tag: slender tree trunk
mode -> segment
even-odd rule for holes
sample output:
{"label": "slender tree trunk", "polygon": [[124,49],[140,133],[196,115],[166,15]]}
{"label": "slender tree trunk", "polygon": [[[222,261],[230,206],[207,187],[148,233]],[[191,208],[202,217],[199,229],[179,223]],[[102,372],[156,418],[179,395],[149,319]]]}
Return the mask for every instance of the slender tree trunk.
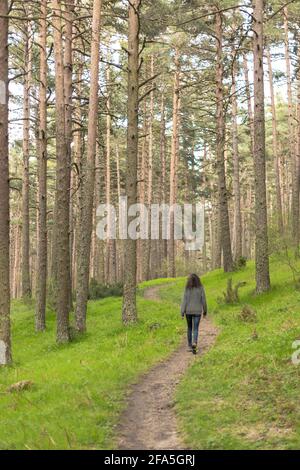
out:
{"label": "slender tree trunk", "polygon": [[272,118],[272,133],[273,153],[274,165],[275,177],[276,199],[276,215],[278,223],[278,229],[280,234],[283,235],[284,228],[283,224],[282,203],[281,185],[280,166],[280,159],[278,151],[277,126],[276,106],[275,101],[273,81],[273,72],[272,67],[271,56],[269,46],[266,51],[267,53],[268,68],[270,87],[271,106]]}
{"label": "slender tree trunk", "polygon": [[7,0],[0,1],[0,198],[1,202],[0,207],[0,306],[0,366],[9,364],[12,360],[11,353],[10,324],[10,289],[9,226],[10,217],[9,208],[9,171],[8,166],[9,162],[8,151],[8,52],[8,4]]}
{"label": "slender tree trunk", "polygon": [[47,272],[47,53],[46,49],[47,45],[47,0],[41,0],[40,38],[39,42],[40,52],[40,67],[39,106],[39,118],[38,141],[38,222],[37,245],[37,278],[36,301],[36,312],[35,325],[37,331],[43,331],[46,327],[46,294]]}
{"label": "slender tree trunk", "polygon": [[255,219],[256,251],[255,255],[256,265],[256,292],[259,293],[269,290],[270,286],[269,265],[268,240],[267,199],[266,201],[266,167],[265,144],[265,120],[264,97],[264,75],[263,64],[264,42],[263,30],[264,0],[255,0],[253,3],[254,12],[253,13],[253,29],[254,33],[253,42],[254,68],[254,163],[255,185]]}
{"label": "slender tree trunk", "polygon": [[[164,93],[162,93],[161,102],[161,112],[160,135],[160,163],[161,167],[160,180],[160,203],[165,204],[167,200],[166,187],[166,127],[165,104],[165,98]],[[167,240],[161,239],[160,258],[160,267],[167,259],[168,249]],[[165,270],[161,272],[161,276],[167,275],[167,272]]]}
{"label": "slender tree trunk", "polygon": [[231,247],[231,242],[229,222],[228,203],[228,197],[226,184],[225,165],[225,160],[224,156],[225,148],[225,134],[224,103],[223,76],[224,72],[223,67],[223,43],[222,20],[222,15],[218,11],[216,14],[216,28],[217,50],[216,83],[217,118],[217,159],[219,207],[219,219],[221,242],[223,257],[224,271],[229,272],[233,270],[233,263]]}
{"label": "slender tree trunk", "polygon": [[[126,194],[128,199],[128,207],[137,202],[137,173],[138,151],[138,119],[139,97],[139,19],[139,15],[141,4],[141,0],[133,0],[129,5],[128,36],[128,107],[127,111],[128,117],[127,142],[126,190]],[[136,277],[137,271],[136,248],[136,241],[129,238],[124,241],[124,256],[126,252],[126,269],[124,275],[124,286],[123,307],[122,316],[124,325],[137,321],[136,296]],[[130,222],[130,216],[128,222]]]}
{"label": "slender tree trunk", "polygon": [[[289,143],[289,157],[287,160],[287,165],[288,169],[287,176],[291,173],[291,179],[292,195],[291,199],[292,231],[295,247],[297,244],[297,222],[293,216],[293,195],[297,193],[296,166],[295,143],[293,116],[292,84],[291,73],[290,53],[289,46],[289,37],[288,14],[288,9],[286,6],[284,9],[285,51],[286,74],[287,82],[287,87],[288,109],[288,121]],[[290,192],[287,184],[288,194],[287,192],[288,200],[288,204],[290,201]]]}
{"label": "slender tree trunk", "polygon": [[254,144],[254,123],[252,105],[251,94],[249,78],[249,73],[247,57],[245,53],[243,55],[243,68],[245,83],[245,88],[247,100],[248,112],[249,125],[250,129],[251,149],[251,150],[253,154]]}
{"label": "slender tree trunk", "polygon": [[87,158],[83,183],[82,219],[81,219],[79,239],[80,243],[78,256],[77,275],[77,291],[75,317],[77,330],[83,333],[86,329],[86,321],[88,294],[89,289],[90,257],[91,241],[93,217],[93,202],[95,182],[95,167],[97,136],[98,109],[99,91],[99,68],[100,28],[102,0],[94,0],[93,5],[92,35],[91,52],[91,71],[88,122],[87,153]]}
{"label": "slender tree trunk", "polygon": [[[111,194],[112,190],[111,173],[111,105],[111,98],[110,94],[111,78],[110,68],[108,64],[106,75],[107,97],[107,108],[106,131],[106,204],[109,205],[111,204]],[[107,240],[106,247],[107,252],[106,259],[106,278],[109,284],[114,284],[116,281],[116,269],[115,246],[115,240],[111,239],[110,234]],[[110,213],[108,213],[108,225],[107,229],[109,234],[111,230],[112,222]]]}
{"label": "slender tree trunk", "polygon": [[180,84],[180,74],[179,51],[177,48],[175,54],[175,69],[174,80],[173,103],[173,123],[171,155],[170,170],[170,237],[168,249],[168,277],[176,277],[175,248],[175,215],[172,206],[176,205],[177,193],[177,189],[176,185],[177,179],[177,163],[178,159],[177,155],[178,149],[179,116],[180,102],[180,92],[179,88]]}
{"label": "slender tree trunk", "polygon": [[55,101],[56,115],[56,156],[57,160],[56,175],[56,202],[55,225],[55,242],[56,270],[57,280],[55,288],[56,298],[57,322],[57,341],[60,343],[68,342],[70,338],[69,333],[70,282],[70,242],[69,231],[70,209],[70,156],[67,146],[65,125],[66,127],[64,84],[63,46],[62,35],[62,12],[60,0],[52,1],[53,21],[54,55],[55,63],[55,91],[56,97]]}
{"label": "slender tree trunk", "polygon": [[237,116],[238,114],[236,90],[236,79],[237,71],[236,62],[234,61],[233,69],[232,84],[232,133],[233,155],[233,171],[234,207],[234,232],[235,248],[234,253],[236,262],[242,255],[242,229],[241,206],[240,178],[240,164],[239,160],[238,137],[238,131]]}
{"label": "slender tree trunk", "polygon": [[24,37],[24,53],[25,75],[24,83],[23,104],[23,159],[22,210],[22,297],[26,299],[31,297],[30,261],[30,224],[29,201],[29,189],[30,185],[29,178],[30,137],[30,94],[32,78],[32,45],[31,34],[32,34],[29,23],[27,21]]}
{"label": "slender tree trunk", "polygon": [[[150,94],[149,124],[149,134],[148,163],[148,182],[147,201],[149,221],[149,227],[151,222],[151,208],[153,193],[153,132],[154,110],[154,93],[153,90]],[[146,242],[146,251],[144,255],[146,259],[146,275],[145,280],[149,280],[152,276],[151,269],[151,255],[153,242],[152,244],[151,236]],[[152,54],[151,58],[150,77],[154,77],[154,57]]]}
{"label": "slender tree trunk", "polygon": [[[71,165],[72,159],[72,153],[71,146],[73,138],[72,135],[72,101],[73,85],[72,81],[73,63],[73,26],[74,4],[74,0],[68,0],[65,4],[63,15],[65,21],[65,25],[64,29],[65,33],[64,50],[64,84],[65,106],[65,132],[66,144],[68,159]],[[70,241],[70,287],[69,291],[70,297],[69,301],[70,309],[71,310],[73,306],[72,289],[72,250],[74,233],[73,214],[73,202],[70,197],[70,213],[69,217],[70,221],[69,225]],[[72,173],[71,171],[70,180],[70,187],[72,187]]]}

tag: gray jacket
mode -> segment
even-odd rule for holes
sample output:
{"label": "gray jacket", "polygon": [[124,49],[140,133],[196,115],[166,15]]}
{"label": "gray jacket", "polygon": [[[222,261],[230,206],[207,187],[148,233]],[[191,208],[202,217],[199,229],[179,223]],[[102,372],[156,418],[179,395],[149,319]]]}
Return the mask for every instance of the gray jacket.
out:
{"label": "gray jacket", "polygon": [[189,315],[196,315],[207,314],[207,305],[205,292],[203,287],[198,288],[186,289],[185,290],[181,306],[181,315],[184,316],[184,314]]}

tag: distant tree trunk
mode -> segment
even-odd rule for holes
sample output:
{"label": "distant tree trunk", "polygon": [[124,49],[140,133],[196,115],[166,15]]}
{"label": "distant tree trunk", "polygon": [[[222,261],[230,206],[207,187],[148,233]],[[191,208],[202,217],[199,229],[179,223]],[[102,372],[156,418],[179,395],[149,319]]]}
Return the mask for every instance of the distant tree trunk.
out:
{"label": "distant tree trunk", "polygon": [[56,175],[56,198],[55,229],[55,242],[56,272],[57,277],[55,286],[57,318],[57,341],[60,343],[68,342],[70,338],[69,333],[70,282],[70,250],[69,239],[70,199],[70,167],[71,163],[67,145],[65,128],[66,122],[65,111],[64,76],[63,51],[62,30],[62,13],[60,0],[54,0],[52,3],[54,48],[55,70],[55,91],[56,97],[55,101],[56,115],[56,156],[57,160]]}
{"label": "distant tree trunk", "polygon": [[280,159],[278,151],[277,126],[277,121],[275,99],[274,93],[273,78],[273,72],[272,67],[271,56],[269,46],[266,51],[267,53],[268,68],[270,87],[271,106],[272,118],[272,135],[273,153],[274,165],[275,177],[276,199],[276,215],[278,223],[278,229],[280,234],[283,235],[284,228],[283,224],[282,203],[281,185],[280,164]]}
{"label": "distant tree trunk", "polygon": [[[180,103],[180,92],[179,88],[180,84],[180,74],[179,51],[177,48],[175,54],[175,69],[174,80],[173,101],[172,144],[171,152],[170,173],[170,208],[176,204],[177,196],[177,166],[178,158],[177,154],[178,150],[179,117]],[[175,248],[175,216],[174,211],[171,210],[170,215],[170,237],[168,249],[168,277],[176,277]]]}
{"label": "distant tree trunk", "polygon": [[[289,157],[287,161],[287,165],[288,169],[287,176],[291,175],[292,189],[292,193],[296,192],[297,183],[296,178],[296,166],[295,145],[293,117],[293,109],[292,90],[291,67],[290,59],[289,42],[288,12],[288,8],[286,6],[284,10],[285,50],[286,75],[287,81],[287,87],[288,109],[288,121],[289,143]],[[292,234],[295,235],[296,229],[296,222],[292,216]],[[290,207],[290,191],[288,190],[287,194],[288,208]],[[296,241],[294,237],[294,243]],[[293,213],[293,210],[290,211]]]}
{"label": "distant tree trunk", "polygon": [[[110,68],[108,64],[106,74],[107,98],[107,108],[106,131],[106,204],[111,205],[111,192],[112,188],[111,177],[111,104],[110,89],[111,85],[110,80]],[[106,245],[107,252],[106,261],[106,278],[109,284],[114,284],[116,281],[116,261],[115,244],[115,240],[108,238]],[[112,221],[108,213],[108,234],[111,230]]]}
{"label": "distant tree trunk", "polygon": [[8,165],[9,161],[8,152],[8,53],[8,4],[7,0],[0,1],[0,198],[1,202],[0,207],[0,306],[0,366],[9,364],[12,360],[11,353],[10,324],[10,274],[9,241],[9,223],[10,219],[9,206],[9,172]]}
{"label": "distant tree trunk", "polygon": [[[151,208],[153,193],[153,132],[154,110],[154,93],[153,90],[150,94],[149,124],[149,134],[148,163],[148,182],[147,201],[149,220],[149,225],[151,220]],[[152,276],[151,269],[151,254],[153,242],[150,237],[146,242],[146,253],[144,254],[146,261],[146,273],[145,280],[149,280]],[[154,57],[152,54],[151,58],[150,77],[154,77]]]}
{"label": "distant tree trunk", "polygon": [[[294,139],[295,145],[295,155],[293,160],[293,164],[292,189],[292,232],[295,255],[298,259],[299,256],[300,228],[300,223],[299,219],[300,213],[299,201],[300,187],[300,150],[299,145],[300,137],[298,133],[298,126],[296,126],[295,130],[297,138]],[[297,91],[297,111],[296,109],[297,122],[300,117],[300,74],[299,70],[300,64],[300,48],[298,48],[297,59],[298,72],[297,75],[298,80]]]}
{"label": "distant tree trunk", "polygon": [[[128,207],[137,202],[137,173],[138,151],[138,119],[139,97],[139,70],[140,66],[139,61],[139,15],[141,4],[141,0],[133,0],[129,5],[128,34],[128,107],[127,111],[128,117],[127,142],[126,190],[126,194],[128,199]],[[124,286],[123,307],[122,316],[124,324],[132,323],[137,321],[136,296],[136,277],[137,271],[136,248],[136,241],[129,238],[124,241],[124,257],[126,255],[126,268],[124,274]],[[128,222],[130,222],[130,216]]]}
{"label": "distant tree trunk", "polygon": [[91,241],[93,217],[93,202],[95,182],[95,163],[96,155],[97,133],[99,90],[99,68],[100,28],[102,0],[94,0],[93,5],[92,35],[91,50],[91,71],[88,120],[87,153],[87,159],[84,173],[83,186],[82,217],[79,229],[80,230],[79,239],[80,243],[78,255],[77,276],[77,285],[76,308],[75,312],[76,328],[80,333],[86,331],[86,321],[88,294],[89,289],[90,257]]}
{"label": "distant tree trunk", "polygon": [[31,298],[30,262],[30,225],[29,202],[29,190],[30,186],[29,177],[30,140],[30,94],[32,78],[32,45],[30,24],[27,21],[24,37],[24,57],[25,71],[23,101],[23,159],[22,210],[22,298]]}
{"label": "distant tree trunk", "polygon": [[236,59],[234,58],[232,81],[232,134],[233,156],[233,179],[234,201],[234,233],[235,247],[234,254],[235,260],[238,260],[242,255],[242,229],[241,206],[240,178],[240,164],[239,159],[238,136],[238,131],[237,114],[238,116],[236,89],[236,73],[237,75]]}
{"label": "distant tree trunk", "polygon": [[217,161],[218,183],[218,188],[219,220],[222,251],[223,251],[223,257],[224,271],[229,272],[233,270],[233,263],[231,247],[231,242],[229,222],[228,203],[228,197],[226,184],[225,165],[224,153],[225,151],[225,134],[224,103],[223,76],[224,72],[223,67],[223,43],[222,20],[221,13],[217,12],[216,15],[216,28],[217,50],[216,81],[217,120]]}
{"label": "distant tree trunk", "polygon": [[41,0],[40,36],[39,40],[40,56],[39,115],[38,142],[38,221],[37,244],[37,278],[36,301],[36,311],[35,326],[37,331],[43,331],[46,327],[46,294],[47,272],[47,53],[46,49],[47,45],[47,0]]}
{"label": "distant tree trunk", "polygon": [[[165,98],[164,93],[162,93],[161,102],[161,112],[160,135],[160,163],[161,167],[160,178],[160,203],[165,204],[167,200],[166,187],[166,128],[165,105]],[[167,259],[168,249],[167,240],[161,240],[161,245],[160,252],[161,250],[160,261],[160,267]],[[167,272],[164,270],[160,274],[167,276]]]}
{"label": "distant tree trunk", "polygon": [[269,290],[270,286],[269,266],[268,237],[267,203],[266,198],[266,172],[265,149],[265,120],[264,97],[264,77],[263,64],[264,42],[263,30],[264,0],[253,0],[253,29],[254,33],[253,42],[254,68],[254,163],[255,185],[255,219],[256,251],[255,255],[256,265],[256,292],[259,293]]}
{"label": "distant tree trunk", "polygon": [[247,100],[248,111],[248,115],[250,131],[251,150],[253,154],[254,144],[254,130],[253,113],[252,106],[251,93],[249,79],[249,73],[247,57],[245,53],[243,55],[243,68],[245,83],[245,89]]}

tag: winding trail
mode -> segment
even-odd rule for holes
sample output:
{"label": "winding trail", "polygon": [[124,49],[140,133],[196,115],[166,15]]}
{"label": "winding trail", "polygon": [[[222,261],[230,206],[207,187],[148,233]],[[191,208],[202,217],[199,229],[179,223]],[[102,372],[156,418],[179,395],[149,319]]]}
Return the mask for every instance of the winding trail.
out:
{"label": "winding trail", "polygon": [[[158,364],[142,377],[138,383],[133,386],[127,402],[127,408],[121,417],[118,433],[118,448],[124,450],[183,450],[187,448],[177,430],[176,415],[174,409],[174,398],[176,387],[189,366],[196,360],[198,356],[204,354],[213,344],[217,334],[217,330],[209,319],[202,319],[200,326],[200,350],[197,356],[193,356],[191,352],[188,352],[185,339],[180,347],[166,360]],[[148,299],[160,301],[159,292],[162,286],[149,287],[145,292],[144,297]]]}

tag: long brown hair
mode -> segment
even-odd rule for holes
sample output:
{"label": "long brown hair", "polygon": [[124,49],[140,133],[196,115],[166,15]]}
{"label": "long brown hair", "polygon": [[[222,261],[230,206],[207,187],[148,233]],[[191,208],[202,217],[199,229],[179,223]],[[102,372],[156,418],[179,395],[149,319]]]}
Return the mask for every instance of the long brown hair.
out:
{"label": "long brown hair", "polygon": [[187,281],[186,288],[186,289],[199,288],[202,286],[201,280],[197,274],[190,274]]}

